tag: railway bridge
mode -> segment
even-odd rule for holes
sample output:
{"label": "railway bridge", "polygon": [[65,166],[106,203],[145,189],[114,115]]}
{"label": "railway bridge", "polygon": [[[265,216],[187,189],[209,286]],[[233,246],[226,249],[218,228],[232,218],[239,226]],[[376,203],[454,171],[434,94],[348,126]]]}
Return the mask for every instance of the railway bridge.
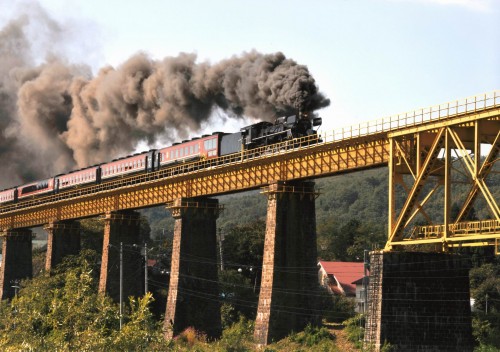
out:
{"label": "railway bridge", "polygon": [[[255,331],[256,344],[262,345],[285,336],[292,330],[297,331],[318,317],[287,312],[286,307],[297,306],[314,311],[314,299],[307,295],[316,284],[315,199],[318,195],[313,179],[378,167],[387,167],[389,174],[389,212],[387,242],[383,250],[372,253],[369,317],[367,321],[367,341],[379,347],[384,340],[409,348],[390,331],[411,330],[412,342],[434,347],[452,340],[441,340],[436,331],[453,330],[451,339],[463,346],[471,346],[470,317],[463,296],[446,306],[446,319],[425,316],[425,300],[417,293],[424,288],[445,294],[468,291],[467,280],[455,280],[443,285],[442,275],[429,275],[438,272],[448,275],[454,270],[467,272],[467,264],[448,253],[455,247],[493,246],[498,254],[500,234],[500,210],[487,181],[499,157],[500,90],[489,93],[335,130],[312,136],[213,159],[180,164],[153,172],[134,175],[0,206],[0,223],[3,239],[0,293],[2,299],[13,297],[10,281],[31,276],[31,227],[44,226],[49,233],[46,266],[47,272],[65,256],[79,251],[79,219],[100,216],[105,223],[100,291],[117,297],[117,272],[109,263],[114,254],[108,248],[121,242],[134,244],[138,231],[138,209],[163,205],[170,210],[175,220],[173,256],[165,322],[166,337],[170,338],[188,326],[193,326],[213,336],[220,334],[219,303],[204,303],[205,312],[193,311],[182,295],[187,290],[201,290],[218,296],[217,268],[204,263],[216,260],[216,220],[222,208],[215,196],[260,188],[268,200],[265,244],[261,286]],[[470,190],[456,219],[450,217],[451,204],[454,199],[452,176],[456,171],[469,179]],[[466,221],[467,215],[477,198],[483,199],[491,215],[488,220]],[[443,214],[439,219],[432,219],[425,211],[425,202],[442,193]],[[392,305],[390,295],[399,291],[402,285],[411,286],[411,299]],[[137,278],[127,277],[126,294],[142,294]],[[415,226],[414,219],[418,213],[426,218],[428,226]],[[207,259],[196,265],[185,260],[188,255]],[[407,197],[398,200],[395,195],[398,187],[405,191]],[[404,280],[396,280],[398,269],[405,267]],[[186,277],[205,277],[205,281],[189,281]],[[299,273],[281,268],[307,268]],[[408,301],[419,301],[418,306],[409,309]],[[409,279],[414,270],[426,274]],[[434,253],[414,253],[423,248]],[[138,259],[138,252],[129,262]],[[445,192],[435,192],[441,186]]]}

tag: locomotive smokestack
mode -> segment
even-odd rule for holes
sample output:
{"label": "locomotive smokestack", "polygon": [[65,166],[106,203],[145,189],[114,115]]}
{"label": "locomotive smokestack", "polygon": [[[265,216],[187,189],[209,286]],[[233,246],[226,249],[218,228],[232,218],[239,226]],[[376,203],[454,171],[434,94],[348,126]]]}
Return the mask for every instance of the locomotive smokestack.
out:
{"label": "locomotive smokestack", "polygon": [[[11,168],[10,175],[19,181],[56,174],[77,166],[81,167],[105,161],[132,151],[140,141],[170,143],[175,138],[185,138],[197,132],[217,108],[233,118],[249,117],[271,121],[277,116],[291,114],[298,110],[312,111],[329,105],[329,100],[321,93],[306,66],[298,64],[281,53],[263,54],[253,51],[216,63],[198,62],[196,55],[184,53],[158,61],[140,53],[130,58],[118,67],[104,67],[95,77],[91,77],[90,69],[83,65],[72,65],[54,55],[41,65],[32,65],[30,58],[32,54],[25,32],[28,20],[17,20],[9,24],[0,31],[0,125],[4,134],[0,140],[0,161]],[[43,21],[49,22],[60,38],[60,28],[44,13]],[[26,160],[30,160],[33,167],[27,166]],[[19,52],[12,54],[12,48],[17,48]]]}

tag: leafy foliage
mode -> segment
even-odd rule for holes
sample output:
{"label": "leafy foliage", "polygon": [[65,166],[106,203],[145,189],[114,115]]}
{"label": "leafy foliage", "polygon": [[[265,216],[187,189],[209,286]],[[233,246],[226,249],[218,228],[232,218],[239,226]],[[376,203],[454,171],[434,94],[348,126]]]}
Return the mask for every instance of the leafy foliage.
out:
{"label": "leafy foliage", "polygon": [[[248,268],[258,268],[262,265],[265,231],[265,222],[260,220],[251,221],[253,222],[233,226],[225,230],[223,245],[224,253],[224,261],[228,267],[237,269]],[[248,270],[241,270],[246,277],[253,278],[255,274]]]}
{"label": "leafy foliage", "polygon": [[225,308],[225,315],[223,316],[224,324],[228,326],[238,321],[240,315],[242,315],[249,319],[255,318],[258,297],[258,293],[254,292],[252,281],[236,270],[224,270],[219,273],[220,289],[224,304],[232,306],[232,310],[228,307]]}
{"label": "leafy foliage", "polygon": [[[473,318],[472,325],[474,338],[479,345],[474,351],[498,351],[500,347],[500,261],[498,257],[484,256],[480,262],[481,264],[475,267],[470,270],[470,279],[471,295],[475,300],[474,306],[478,311],[473,314]],[[488,306],[486,313],[486,301]]]}
{"label": "leafy foliage", "polygon": [[354,343],[358,348],[362,348],[363,344],[364,333],[365,319],[365,315],[359,314],[345,321],[344,320],[345,329],[347,336],[348,340]]}
{"label": "leafy foliage", "polygon": [[78,350],[87,351],[104,350],[111,351],[134,350],[149,350],[153,347],[164,344],[159,324],[152,317],[148,307],[152,297],[147,295],[141,299],[131,301],[123,328],[119,330],[119,308],[105,296],[97,293],[97,287],[93,272],[95,252],[83,251],[80,256],[68,258],[51,277],[42,276],[23,282],[19,295],[10,302],[2,302],[0,308],[3,318],[0,324],[0,349],[4,351],[35,350]]}
{"label": "leafy foliage", "polygon": [[237,352],[242,352],[251,351],[254,349],[253,340],[253,334],[254,326],[253,321],[248,320],[243,317],[240,317],[239,321],[235,323],[231,326],[223,331],[222,338],[216,343],[216,347],[218,351]]}
{"label": "leafy foliage", "polygon": [[322,312],[322,318],[326,320],[326,322],[342,322],[347,319],[353,317],[355,314],[355,299],[352,297],[348,297],[340,295],[333,295],[328,292],[326,288],[320,288],[319,294],[320,308]]}
{"label": "leafy foliage", "polygon": [[310,325],[307,325],[303,332],[293,335],[289,338],[293,341],[309,347],[317,344],[321,342],[322,340],[327,339],[334,340],[336,335],[331,334],[327,329],[323,327],[319,328],[320,327],[314,327]]}
{"label": "leafy foliage", "polygon": [[325,328],[320,328],[309,325],[301,332],[292,334],[288,337],[274,344],[269,345],[265,350],[269,352],[274,351],[308,351],[325,352],[336,351],[335,340],[336,336]]}
{"label": "leafy foliage", "polygon": [[475,307],[483,311],[486,311],[486,300],[488,300],[488,311],[491,313],[500,313],[500,265],[492,263],[487,263],[481,266],[471,269],[470,274],[471,293],[475,300]]}

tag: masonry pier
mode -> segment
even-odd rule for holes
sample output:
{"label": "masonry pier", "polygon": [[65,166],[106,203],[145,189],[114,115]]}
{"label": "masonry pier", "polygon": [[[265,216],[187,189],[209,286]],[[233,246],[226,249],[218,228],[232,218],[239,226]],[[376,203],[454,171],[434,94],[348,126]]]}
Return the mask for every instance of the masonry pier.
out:
{"label": "masonry pier", "polygon": [[221,208],[216,199],[204,198],[195,198],[189,199],[181,198],[168,205],[175,220],[170,280],[164,325],[165,337],[171,339],[188,327],[205,332],[210,339],[220,337],[221,331],[220,306],[218,286],[217,261],[216,222]]}
{"label": "masonry pier", "polygon": [[13,286],[17,284],[19,280],[32,277],[32,231],[29,229],[13,229],[2,232],[3,245],[2,243],[2,265],[0,269],[0,299],[8,299],[13,298],[15,294],[15,290]]}
{"label": "masonry pier", "polygon": [[104,216],[104,233],[101,268],[99,287],[99,292],[108,294],[113,300],[118,301],[120,294],[120,243],[123,243],[123,294],[124,300],[128,300],[129,295],[137,297],[143,294],[144,281],[143,258],[140,251],[141,246],[140,231],[140,214],[134,211],[120,211],[118,212],[107,212]]}
{"label": "masonry pier", "polygon": [[68,220],[70,221],[53,222],[49,223],[46,227],[44,227],[48,234],[47,243],[47,248],[45,270],[48,273],[58,264],[62,262],[63,258],[68,255],[77,255],[80,251],[80,224],[78,221]]}
{"label": "masonry pier", "polygon": [[470,263],[468,259],[457,255],[434,253],[396,252],[372,252],[370,256],[370,279],[368,291],[368,311],[365,329],[365,344],[374,348],[378,352],[385,343],[390,343],[396,351],[473,351],[469,286],[469,275]]}
{"label": "masonry pier", "polygon": [[314,182],[296,181],[294,182],[277,182],[270,185],[264,192],[268,197],[266,228],[263,263],[261,286],[254,335],[256,344],[261,347],[286,336],[293,331],[301,331],[309,323],[316,325],[320,322],[314,294],[318,286],[317,271],[317,265],[315,201],[317,194],[314,189]]}

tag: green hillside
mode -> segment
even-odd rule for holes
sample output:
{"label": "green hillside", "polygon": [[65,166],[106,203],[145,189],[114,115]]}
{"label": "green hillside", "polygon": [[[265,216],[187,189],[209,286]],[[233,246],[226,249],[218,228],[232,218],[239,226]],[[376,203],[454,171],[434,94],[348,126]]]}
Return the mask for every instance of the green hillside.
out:
{"label": "green hillside", "polygon": [[[318,244],[319,256],[324,259],[355,260],[362,257],[363,249],[381,248],[386,242],[388,205],[388,169],[385,167],[376,169],[356,172],[316,180],[316,188],[320,194],[316,201]],[[258,191],[253,191],[219,197],[220,203],[224,205],[225,209],[220,216],[217,225],[222,233],[230,231],[233,227],[252,223],[256,221],[265,222],[266,214],[266,197]],[[171,238],[173,229],[173,220],[163,207],[143,210],[143,214],[150,220],[151,234],[153,239]],[[470,181],[460,169],[458,159],[453,173],[452,194],[452,218],[457,213],[470,188]],[[443,222],[443,187],[439,187],[424,208],[429,217],[437,223]],[[488,178],[487,183],[495,199],[500,199],[500,175],[496,169]],[[487,219],[490,215],[483,199],[478,197],[470,218]],[[401,208],[406,192],[399,185],[396,189],[396,206]],[[420,198],[424,197],[435,184],[441,181],[436,177],[431,177]],[[415,224],[427,224],[426,219],[419,214],[415,220]],[[405,176],[406,183],[410,184],[409,176]]]}

